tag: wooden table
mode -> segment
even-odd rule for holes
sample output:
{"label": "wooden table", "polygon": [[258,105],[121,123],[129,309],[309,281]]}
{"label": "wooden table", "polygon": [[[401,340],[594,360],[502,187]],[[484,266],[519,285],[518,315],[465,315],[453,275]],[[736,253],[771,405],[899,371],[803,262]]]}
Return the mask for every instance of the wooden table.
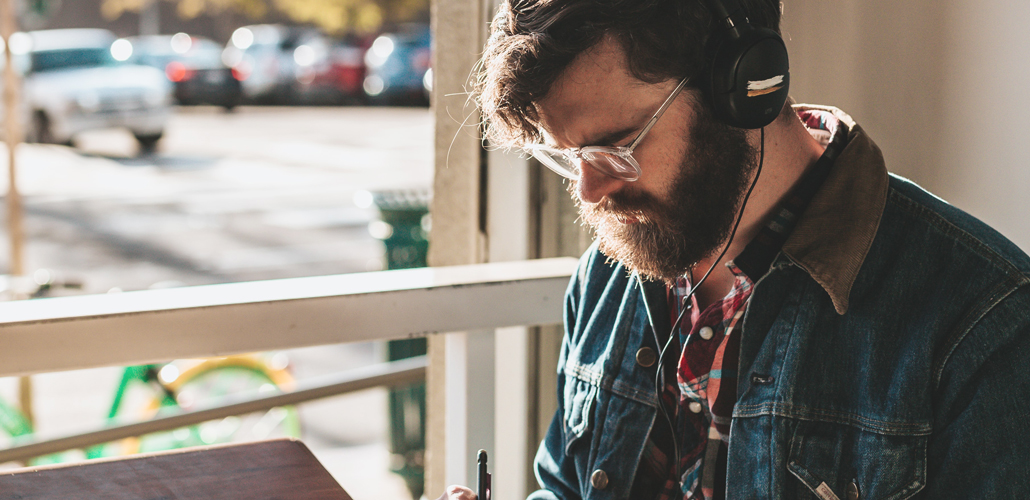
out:
{"label": "wooden table", "polygon": [[302,442],[290,438],[251,443],[210,446],[69,464],[34,467],[0,472],[0,500],[62,499],[107,500],[238,499],[270,500],[287,499],[352,500]]}

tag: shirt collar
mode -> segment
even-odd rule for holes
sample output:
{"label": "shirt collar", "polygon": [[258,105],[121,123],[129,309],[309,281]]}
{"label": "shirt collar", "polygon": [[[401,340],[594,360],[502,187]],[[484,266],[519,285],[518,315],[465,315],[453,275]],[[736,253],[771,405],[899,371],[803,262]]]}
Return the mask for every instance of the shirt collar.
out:
{"label": "shirt collar", "polygon": [[888,175],[881,151],[849,115],[836,108],[798,104],[796,110],[819,110],[828,112],[849,127],[848,142],[819,191],[814,196],[782,248],[783,253],[811,276],[829,295],[837,312],[843,315],[848,309],[851,289],[875,237],[886,203],[888,191]]}

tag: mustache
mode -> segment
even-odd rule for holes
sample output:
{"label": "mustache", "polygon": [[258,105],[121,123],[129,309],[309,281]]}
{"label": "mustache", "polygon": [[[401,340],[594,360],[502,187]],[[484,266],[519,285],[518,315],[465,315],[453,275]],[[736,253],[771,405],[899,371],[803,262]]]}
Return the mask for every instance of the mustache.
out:
{"label": "mustache", "polygon": [[602,198],[598,203],[581,207],[593,214],[601,215],[644,218],[651,219],[650,215],[658,213],[661,208],[656,199],[645,193],[620,192],[611,193]]}

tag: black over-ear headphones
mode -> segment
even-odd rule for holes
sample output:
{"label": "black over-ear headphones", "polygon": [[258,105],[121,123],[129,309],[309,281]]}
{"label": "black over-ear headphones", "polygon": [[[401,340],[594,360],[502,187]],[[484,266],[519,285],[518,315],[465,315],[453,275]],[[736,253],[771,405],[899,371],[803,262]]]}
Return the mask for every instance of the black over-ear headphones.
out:
{"label": "black over-ear headphones", "polygon": [[730,126],[747,129],[762,128],[776,119],[785,103],[788,96],[790,76],[787,51],[781,36],[771,29],[753,26],[735,0],[702,0],[716,19],[716,27],[708,40],[706,50],[710,58],[710,98],[717,118]]}

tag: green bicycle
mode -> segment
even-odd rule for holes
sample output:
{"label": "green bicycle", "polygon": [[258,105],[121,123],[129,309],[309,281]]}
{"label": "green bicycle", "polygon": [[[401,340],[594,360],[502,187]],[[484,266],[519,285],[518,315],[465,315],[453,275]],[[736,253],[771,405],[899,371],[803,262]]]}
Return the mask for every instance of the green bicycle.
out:
{"label": "green bicycle", "polygon": [[[165,364],[153,364],[125,367],[107,417],[112,422],[132,418],[137,420],[154,418],[172,411],[190,410],[212,404],[230,394],[291,390],[294,382],[286,367],[285,353],[266,355],[239,355],[197,360],[178,360]],[[86,458],[90,459],[211,444],[246,441],[276,437],[300,437],[300,422],[296,409],[292,406],[275,408],[264,412],[230,417],[193,426],[131,438],[84,449]],[[0,429],[13,439],[33,434],[33,425],[19,409],[0,399]],[[29,466],[64,462],[81,458],[78,453],[65,452],[32,459]]]}

